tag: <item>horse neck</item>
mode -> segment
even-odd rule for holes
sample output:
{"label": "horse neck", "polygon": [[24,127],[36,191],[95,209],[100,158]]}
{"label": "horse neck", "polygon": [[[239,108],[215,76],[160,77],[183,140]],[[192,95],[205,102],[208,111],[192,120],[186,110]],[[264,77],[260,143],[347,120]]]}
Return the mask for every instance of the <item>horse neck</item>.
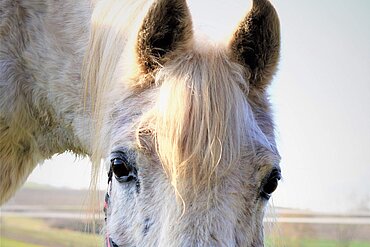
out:
{"label": "horse neck", "polygon": [[[22,1],[17,8],[16,22],[22,23],[21,27],[14,27],[15,31],[22,37],[21,41],[9,40],[8,43],[21,54],[21,58],[15,62],[23,69],[19,71],[13,71],[20,79],[12,82],[25,98],[17,102],[30,111],[27,115],[34,117],[33,126],[36,144],[41,156],[46,158],[56,153],[61,153],[67,150],[82,154],[88,152],[87,132],[88,128],[78,132],[74,130],[88,125],[88,120],[84,120],[88,114],[82,101],[83,85],[80,74],[83,58],[88,41],[91,10],[91,4],[89,0],[79,1],[67,0],[69,1],[45,1],[38,3],[31,1]],[[12,118],[16,118],[13,113]]]}
{"label": "horse neck", "polygon": [[[3,12],[1,23],[7,25],[0,25],[0,36],[1,40],[0,55],[0,163],[2,171],[0,178],[0,204],[6,201],[26,179],[35,166],[39,163],[55,154],[70,150],[78,154],[84,154],[88,152],[87,131],[88,120],[84,117],[85,113],[82,102],[82,86],[80,75],[82,61],[88,39],[89,27],[89,21],[91,13],[90,2],[86,0],[82,1],[19,1],[5,0],[0,2],[0,8]],[[75,129],[85,129],[79,132]]]}

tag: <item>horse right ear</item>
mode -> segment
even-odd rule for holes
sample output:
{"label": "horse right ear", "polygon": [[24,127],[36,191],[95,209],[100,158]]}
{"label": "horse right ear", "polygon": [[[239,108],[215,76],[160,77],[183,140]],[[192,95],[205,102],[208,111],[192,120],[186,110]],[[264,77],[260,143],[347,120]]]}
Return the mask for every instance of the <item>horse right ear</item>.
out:
{"label": "horse right ear", "polygon": [[138,62],[141,72],[148,74],[152,73],[167,61],[170,60],[172,54],[174,54],[184,49],[192,38],[192,23],[189,10],[185,0],[158,0],[153,3],[148,12],[139,31],[136,49]]}
{"label": "horse right ear", "polygon": [[280,28],[278,16],[274,8],[268,0],[253,0],[253,5],[251,10],[240,24],[232,39],[230,46],[232,52],[232,56],[240,63],[246,67],[250,73],[249,83],[251,88],[256,88],[263,91],[269,83],[275,71],[279,57],[280,47]]}

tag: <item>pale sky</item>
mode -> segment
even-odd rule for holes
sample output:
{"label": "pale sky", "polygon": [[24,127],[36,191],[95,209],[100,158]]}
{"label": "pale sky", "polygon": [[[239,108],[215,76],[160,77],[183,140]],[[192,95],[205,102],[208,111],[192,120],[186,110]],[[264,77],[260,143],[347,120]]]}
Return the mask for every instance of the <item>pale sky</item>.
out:
{"label": "pale sky", "polygon": [[[303,208],[325,211],[348,211],[364,203],[370,208],[370,11],[370,0],[356,0],[352,1],[336,0],[272,0],[281,19],[282,39],[281,62],[270,92],[275,114],[277,139],[282,158],[281,165],[284,179],[273,197],[275,206]],[[250,6],[250,2],[238,0],[210,1],[211,5],[199,0],[190,0],[195,25],[198,19],[203,19],[201,28],[217,39],[227,37]],[[67,155],[60,155],[36,169],[27,181],[76,188],[87,188],[89,184],[90,167],[87,160],[74,162],[74,157]],[[103,190],[106,178],[103,174],[101,186]]]}

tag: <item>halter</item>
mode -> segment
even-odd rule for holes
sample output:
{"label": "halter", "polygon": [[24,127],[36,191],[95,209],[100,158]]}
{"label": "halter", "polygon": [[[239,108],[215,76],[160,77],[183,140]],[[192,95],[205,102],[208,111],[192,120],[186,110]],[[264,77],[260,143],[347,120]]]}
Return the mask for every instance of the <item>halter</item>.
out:
{"label": "halter", "polygon": [[[105,223],[107,223],[107,214],[109,206],[110,199],[110,195],[112,186],[111,181],[112,183],[112,169],[110,169],[110,171],[108,173],[108,190],[105,196],[105,198],[104,209],[103,209],[105,216]],[[106,247],[120,247],[110,238],[108,230],[106,233],[105,240]]]}

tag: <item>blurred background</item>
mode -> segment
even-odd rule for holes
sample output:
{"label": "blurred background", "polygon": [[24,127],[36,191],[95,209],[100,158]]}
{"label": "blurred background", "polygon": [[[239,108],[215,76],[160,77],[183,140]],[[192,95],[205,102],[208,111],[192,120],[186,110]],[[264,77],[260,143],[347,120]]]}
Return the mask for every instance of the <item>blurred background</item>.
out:
{"label": "blurred background", "polygon": [[[270,91],[275,116],[277,141],[282,158],[281,163],[283,178],[271,201],[266,217],[266,246],[370,246],[370,22],[370,0],[345,1],[341,0],[297,0],[293,1],[273,0],[281,21],[282,41],[281,61]],[[90,221],[85,211],[90,175],[90,165],[87,159],[76,158],[71,154],[63,154],[54,157],[36,168],[22,189],[6,204],[1,208],[0,233],[0,247],[100,246],[102,239],[86,228],[86,222]],[[216,40],[228,39],[239,21],[250,8],[252,2],[237,0],[232,1],[190,0],[190,4],[196,28]],[[106,187],[106,176],[103,170],[99,187],[103,196]]]}

